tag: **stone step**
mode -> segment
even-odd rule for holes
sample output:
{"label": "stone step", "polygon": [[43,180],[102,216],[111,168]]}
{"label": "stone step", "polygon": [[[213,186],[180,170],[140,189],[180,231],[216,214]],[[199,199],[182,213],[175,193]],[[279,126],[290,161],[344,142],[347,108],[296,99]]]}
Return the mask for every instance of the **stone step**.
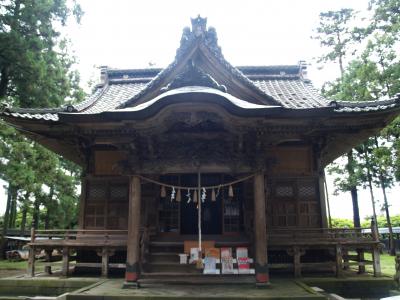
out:
{"label": "stone step", "polygon": [[207,275],[200,273],[192,273],[192,274],[172,272],[158,272],[156,273],[141,273],[140,283],[153,283],[176,284],[202,284],[206,285],[215,284],[230,284],[234,285],[241,284],[255,284],[255,275]]}
{"label": "stone step", "polygon": [[150,253],[167,253],[165,252],[172,253],[183,253],[184,249],[183,242],[166,242],[150,241],[149,245],[149,249]]}
{"label": "stone step", "polygon": [[159,272],[168,273],[178,273],[182,274],[195,273],[202,273],[202,269],[196,269],[196,265],[174,263],[169,262],[165,263],[146,263],[143,267],[144,272],[147,273],[161,273]]}
{"label": "stone step", "polygon": [[179,255],[178,253],[168,252],[152,252],[154,253],[149,253],[146,258],[149,263],[168,262],[175,263],[179,263],[180,260]]}

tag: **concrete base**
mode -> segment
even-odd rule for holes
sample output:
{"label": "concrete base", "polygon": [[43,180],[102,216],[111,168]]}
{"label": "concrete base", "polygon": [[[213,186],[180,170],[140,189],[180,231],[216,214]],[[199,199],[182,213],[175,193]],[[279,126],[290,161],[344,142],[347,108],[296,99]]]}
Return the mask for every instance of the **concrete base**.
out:
{"label": "concrete base", "polygon": [[140,288],[140,283],[138,282],[127,282],[125,281],[122,287],[124,289],[136,289]]}

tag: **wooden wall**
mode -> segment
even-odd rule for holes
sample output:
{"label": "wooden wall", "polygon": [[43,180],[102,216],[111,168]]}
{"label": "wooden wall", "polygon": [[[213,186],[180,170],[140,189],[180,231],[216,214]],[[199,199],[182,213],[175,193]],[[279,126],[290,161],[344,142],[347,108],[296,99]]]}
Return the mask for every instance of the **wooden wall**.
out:
{"label": "wooden wall", "polygon": [[[267,152],[272,162],[266,172],[267,220],[269,228],[312,227],[321,227],[321,214],[320,194],[318,182],[318,176],[313,163],[315,161],[311,147],[301,146],[292,147],[273,147]],[[117,171],[115,167],[118,162],[126,158],[125,153],[118,151],[96,151],[94,157],[94,176],[87,180],[83,227],[87,229],[126,229],[128,220],[128,202],[129,186],[127,177],[115,176]],[[141,220],[142,226],[146,226],[155,231],[158,226],[159,189],[154,184],[144,183],[142,187],[142,204]],[[243,224],[246,231],[251,233],[253,218],[253,184],[251,179],[243,184]]]}

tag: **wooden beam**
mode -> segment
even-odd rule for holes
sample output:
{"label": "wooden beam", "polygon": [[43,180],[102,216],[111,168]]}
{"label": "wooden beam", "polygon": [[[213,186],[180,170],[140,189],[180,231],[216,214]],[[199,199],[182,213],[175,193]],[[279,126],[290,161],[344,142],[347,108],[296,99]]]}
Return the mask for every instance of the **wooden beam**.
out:
{"label": "wooden beam", "polygon": [[255,264],[256,278],[256,282],[257,286],[263,286],[269,284],[269,274],[267,262],[267,246],[266,223],[266,203],[265,182],[265,178],[264,173],[259,173],[255,174],[254,181],[254,215],[255,247],[255,256],[256,260]]}
{"label": "wooden beam", "polygon": [[139,274],[139,267],[140,225],[141,199],[141,187],[140,178],[137,176],[132,176],[130,179],[129,204],[128,236],[127,249],[127,255],[126,268],[124,288],[133,287],[139,287],[137,282]]}

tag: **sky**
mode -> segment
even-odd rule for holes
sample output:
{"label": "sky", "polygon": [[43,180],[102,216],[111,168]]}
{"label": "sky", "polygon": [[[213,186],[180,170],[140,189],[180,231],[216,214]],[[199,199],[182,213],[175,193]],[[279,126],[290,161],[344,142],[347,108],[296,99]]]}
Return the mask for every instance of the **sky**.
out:
{"label": "sky", "polygon": [[[87,89],[87,81],[97,82],[99,78],[98,66],[106,66],[116,68],[142,68],[151,65],[158,67],[165,67],[173,61],[179,43],[183,28],[190,25],[190,19],[200,15],[208,19],[208,26],[215,27],[218,35],[218,42],[226,59],[234,66],[253,65],[288,65],[295,64],[304,59],[308,64],[308,76],[318,89],[324,82],[334,79],[338,74],[338,66],[334,64],[321,66],[315,63],[315,58],[321,55],[323,51],[316,40],[310,38],[319,21],[319,13],[344,8],[352,8],[356,10],[366,10],[368,0],[276,0],[248,1],[220,0],[193,0],[144,1],[122,0],[78,0],[85,13],[79,25],[70,22],[63,31],[71,41],[71,48],[78,61],[77,68],[81,74],[83,85]],[[331,206],[331,214],[336,217],[352,218],[351,199],[349,195],[342,194],[338,196],[329,195]],[[368,191],[360,192],[360,211],[362,218],[372,214]],[[400,194],[400,189],[396,188],[389,192],[389,198],[393,205],[393,211],[400,212],[400,201],[395,197]],[[5,196],[0,187],[0,214],[5,210]],[[328,189],[330,193],[334,190],[332,178],[328,178]]]}

